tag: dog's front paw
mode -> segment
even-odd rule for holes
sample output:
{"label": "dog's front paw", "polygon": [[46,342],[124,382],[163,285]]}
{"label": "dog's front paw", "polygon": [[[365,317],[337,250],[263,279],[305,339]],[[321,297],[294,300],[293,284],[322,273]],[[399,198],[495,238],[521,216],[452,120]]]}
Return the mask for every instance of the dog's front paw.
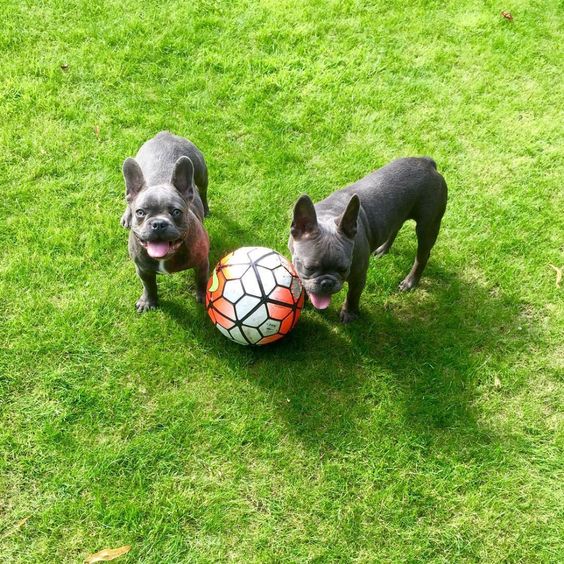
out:
{"label": "dog's front paw", "polygon": [[399,291],[404,292],[410,291],[414,290],[417,285],[418,281],[414,276],[408,275],[399,285],[398,287]]}
{"label": "dog's front paw", "polygon": [[130,229],[131,227],[131,219],[132,217],[131,212],[128,208],[124,213],[121,218],[120,223],[125,229]]}
{"label": "dog's front paw", "polygon": [[136,309],[138,313],[142,313],[147,311],[156,309],[158,306],[157,300],[147,298],[145,295],[142,295],[136,303]]}
{"label": "dog's front paw", "polygon": [[358,311],[354,312],[349,310],[344,307],[343,307],[340,312],[340,321],[345,324],[347,324],[355,320],[359,317],[359,313]]}

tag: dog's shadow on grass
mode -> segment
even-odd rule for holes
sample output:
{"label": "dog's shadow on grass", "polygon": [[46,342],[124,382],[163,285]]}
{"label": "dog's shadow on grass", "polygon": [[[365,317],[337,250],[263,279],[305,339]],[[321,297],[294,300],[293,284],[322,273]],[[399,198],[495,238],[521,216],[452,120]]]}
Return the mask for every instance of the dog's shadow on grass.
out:
{"label": "dog's shadow on grass", "polygon": [[[454,431],[460,439],[491,441],[492,434],[481,426],[475,410],[477,386],[490,385],[495,394],[494,380],[496,364],[510,361],[511,356],[527,347],[526,329],[518,331],[519,304],[483,285],[465,280],[457,274],[431,266],[426,273],[421,288],[410,294],[391,294],[387,288],[368,288],[361,304],[363,311],[361,318],[346,326],[340,324],[336,308],[320,313],[307,306],[300,322],[292,334],[280,342],[264,347],[241,347],[226,342],[229,353],[242,368],[239,373],[270,396],[276,408],[274,415],[287,423],[289,431],[308,444],[326,449],[342,441],[349,444],[367,439],[362,425],[377,423],[383,433],[388,420],[400,421],[399,427],[419,436]],[[242,244],[251,244],[252,238],[233,222],[219,218],[214,239],[223,241],[210,262]],[[183,307],[170,303],[164,309],[181,325],[187,322]],[[209,323],[202,331],[202,339],[222,340],[220,334]],[[381,414],[374,419],[375,409]],[[218,348],[212,344],[209,352]]]}
{"label": "dog's shadow on grass", "polygon": [[389,295],[376,304],[366,304],[362,318],[347,326],[340,325],[336,309],[321,314],[308,308],[294,333],[277,345],[244,351],[248,356],[247,377],[256,385],[274,395],[280,416],[287,421],[289,429],[306,443],[327,449],[342,442],[350,445],[368,438],[364,426],[376,424],[375,433],[396,428],[422,438],[443,433],[455,436],[448,448],[465,441],[486,444],[494,440],[494,433],[482,426],[475,406],[481,385],[496,393],[495,368],[526,348],[527,329],[519,326],[519,304],[483,286],[465,281],[454,274],[434,268],[418,293]]}

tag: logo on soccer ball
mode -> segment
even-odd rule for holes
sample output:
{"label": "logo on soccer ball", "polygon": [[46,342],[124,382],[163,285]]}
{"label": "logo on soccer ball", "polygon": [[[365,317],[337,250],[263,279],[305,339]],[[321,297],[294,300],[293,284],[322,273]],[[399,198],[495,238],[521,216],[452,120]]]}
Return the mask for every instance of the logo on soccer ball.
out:
{"label": "logo on soccer ball", "polygon": [[299,319],[304,301],[304,291],[293,265],[277,252],[263,247],[243,247],[229,254],[219,261],[208,282],[206,297],[206,305],[209,316],[215,325],[225,336],[238,343],[245,345],[263,345],[280,339],[290,332]]}

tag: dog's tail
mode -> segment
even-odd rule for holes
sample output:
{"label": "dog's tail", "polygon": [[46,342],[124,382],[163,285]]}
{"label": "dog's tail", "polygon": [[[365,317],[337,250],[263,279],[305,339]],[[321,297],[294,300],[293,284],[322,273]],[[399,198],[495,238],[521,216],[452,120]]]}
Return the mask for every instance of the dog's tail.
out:
{"label": "dog's tail", "polygon": [[437,165],[435,161],[430,157],[424,156],[426,157],[422,157],[422,159],[428,161],[437,171]]}

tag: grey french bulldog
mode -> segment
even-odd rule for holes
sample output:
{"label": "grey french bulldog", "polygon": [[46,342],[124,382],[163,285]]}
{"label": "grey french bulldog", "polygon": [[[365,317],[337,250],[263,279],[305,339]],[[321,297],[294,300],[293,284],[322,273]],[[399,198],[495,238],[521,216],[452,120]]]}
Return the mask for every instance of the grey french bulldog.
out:
{"label": "grey french bulldog", "polygon": [[400,158],[333,194],[315,205],[307,195],[302,196],[295,205],[289,245],[293,263],[313,306],[319,310],[329,307],[332,295],[340,291],[344,283],[348,281],[348,293],[340,314],[341,321],[347,323],[358,317],[360,296],[365,286],[370,254],[380,257],[387,253],[404,222],[409,219],[415,220],[418,248],[412,269],[399,286],[400,291],[412,290],[418,283],[437,237],[447,201],[447,184],[431,158]]}
{"label": "grey french bulldog", "polygon": [[208,175],[204,157],[195,145],[186,139],[167,132],[161,132],[141,146],[135,158],[128,157],[123,164],[123,173],[125,181],[127,207],[121,219],[122,226],[130,230],[128,247],[130,256],[135,264],[137,273],[143,284],[144,290],[136,305],[137,312],[143,312],[157,307],[158,301],[156,277],[157,273],[172,273],[194,267],[196,275],[196,295],[198,303],[204,300],[209,268],[209,237],[203,225],[204,216],[208,213],[207,195]]}

